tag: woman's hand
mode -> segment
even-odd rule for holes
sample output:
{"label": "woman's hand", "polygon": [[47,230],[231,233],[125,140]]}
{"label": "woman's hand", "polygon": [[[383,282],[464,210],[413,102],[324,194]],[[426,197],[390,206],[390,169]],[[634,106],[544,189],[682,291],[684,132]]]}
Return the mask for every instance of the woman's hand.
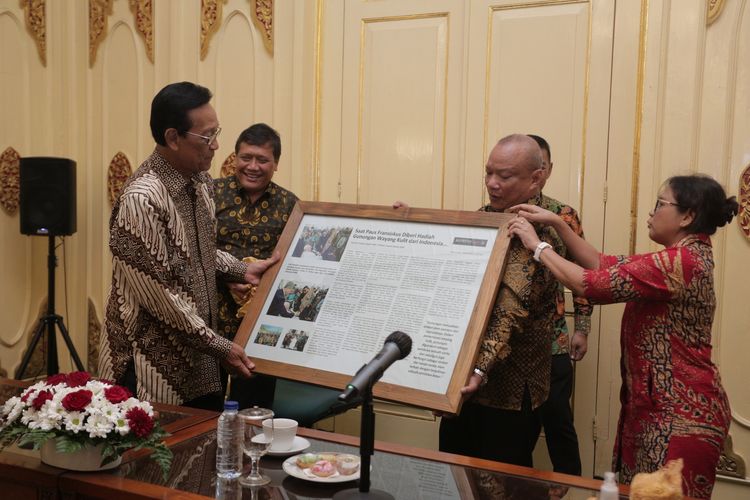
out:
{"label": "woman's hand", "polygon": [[518,216],[511,221],[508,227],[510,236],[515,236],[520,239],[525,248],[533,252],[537,247],[539,245],[540,241],[533,226],[529,221],[522,217]]}
{"label": "woman's hand", "polygon": [[559,216],[547,210],[535,205],[525,204],[519,204],[510,208],[509,211],[518,215],[532,222],[539,223],[543,225],[549,225],[555,227],[557,223],[562,221]]}

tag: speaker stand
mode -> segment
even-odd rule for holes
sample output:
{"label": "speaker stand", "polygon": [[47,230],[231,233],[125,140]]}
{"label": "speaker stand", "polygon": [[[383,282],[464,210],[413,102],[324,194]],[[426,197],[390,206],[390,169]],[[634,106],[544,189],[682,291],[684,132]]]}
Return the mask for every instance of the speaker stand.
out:
{"label": "speaker stand", "polygon": [[19,380],[23,378],[35,348],[45,331],[47,332],[47,375],[57,374],[59,370],[55,327],[59,328],[61,334],[73,359],[76,368],[80,371],[85,370],[71,340],[63,321],[63,317],[55,313],[55,270],[57,263],[55,248],[54,235],[48,235],[48,294],[47,313],[41,317],[35,329],[32,339],[20,365],[14,377]]}

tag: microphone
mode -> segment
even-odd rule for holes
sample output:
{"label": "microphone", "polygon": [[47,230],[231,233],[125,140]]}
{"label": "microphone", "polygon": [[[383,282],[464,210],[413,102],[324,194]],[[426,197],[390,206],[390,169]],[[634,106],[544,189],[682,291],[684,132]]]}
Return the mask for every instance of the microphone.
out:
{"label": "microphone", "polygon": [[386,369],[396,361],[404,358],[408,356],[412,347],[412,339],[406,334],[399,331],[395,331],[386,338],[382,349],[370,362],[365,365],[358,371],[342,393],[337,397],[341,401],[349,401],[374,385],[381,377]]}

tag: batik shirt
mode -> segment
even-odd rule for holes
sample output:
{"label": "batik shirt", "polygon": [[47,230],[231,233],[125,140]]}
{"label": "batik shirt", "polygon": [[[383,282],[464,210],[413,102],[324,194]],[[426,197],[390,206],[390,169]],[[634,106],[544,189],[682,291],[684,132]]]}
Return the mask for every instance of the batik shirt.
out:
{"label": "batik shirt", "polygon": [[[235,176],[214,180],[216,211],[218,224],[217,239],[217,247],[240,259],[250,256],[261,259],[270,257],[285,226],[291,212],[298,199],[293,193],[272,182],[253,204]],[[236,317],[238,306],[224,283],[219,283],[219,322],[218,331],[226,338],[233,339],[240,324],[241,320]]]}
{"label": "batik shirt", "polygon": [[[564,286],[560,284],[557,296],[554,323],[554,332],[552,340],[552,355],[565,354],[569,353],[570,340],[565,314],[565,307]],[[584,237],[580,219],[577,212],[572,207],[542,194],[540,206],[556,214],[580,237]],[[591,317],[593,309],[588,300],[582,297],[574,296],[575,326],[575,332],[590,333]],[[571,260],[566,250],[565,257]]]}
{"label": "batik shirt", "polygon": [[[533,409],[540,406],[547,398],[549,392],[551,359],[550,348],[558,287],[558,281],[544,265],[533,260],[533,252],[525,249],[519,239],[513,237],[507,251],[505,271],[487,328],[484,334],[476,366],[487,375],[487,383],[479,389],[473,400],[485,406],[508,410],[520,410],[523,401],[524,391],[528,386]],[[562,254],[565,249],[558,235],[550,226],[535,226],[539,238],[552,245],[555,252]],[[526,202],[538,206],[541,201],[540,196],[536,196]],[[480,211],[496,211],[488,204]]]}
{"label": "batik shirt", "polygon": [[216,227],[211,178],[207,173],[199,173],[188,179],[179,174],[158,152],[154,152],[128,180],[119,199],[114,205],[110,222],[110,246],[113,256],[113,273],[100,349],[99,376],[116,381],[121,378],[130,362],[134,363],[137,382],[137,397],[151,401],[178,405],[204,395],[221,390],[219,364],[230,352],[231,342],[214,332],[217,315],[216,277],[218,273],[236,281],[242,281],[247,266],[230,255],[216,249],[215,238]]}
{"label": "batik shirt", "polygon": [[682,473],[686,496],[709,499],[715,476],[715,471],[731,418],[728,401],[720,380],[718,370],[711,360],[711,332],[716,303],[713,282],[713,259],[710,238],[705,235],[690,235],[671,247],[658,252],[627,257],[601,255],[599,269],[584,271],[584,293],[594,303],[626,302],[621,329],[621,407],[613,466],[620,471],[620,480],[628,484],[637,472],[652,472],[672,459],[681,458],[685,461]]}

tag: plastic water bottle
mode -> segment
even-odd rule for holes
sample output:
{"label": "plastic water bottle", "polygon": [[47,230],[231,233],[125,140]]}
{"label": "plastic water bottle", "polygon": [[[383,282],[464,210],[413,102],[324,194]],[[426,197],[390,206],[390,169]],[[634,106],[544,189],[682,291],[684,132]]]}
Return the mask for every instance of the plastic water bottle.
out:
{"label": "plastic water bottle", "polygon": [[600,488],[599,500],[619,500],[619,492],[617,484],[615,480],[615,474],[612,472],[604,472],[604,481]]}
{"label": "plastic water bottle", "polygon": [[242,470],[242,440],[243,434],[242,421],[238,414],[238,402],[234,401],[225,401],[224,410],[218,419],[217,432],[217,444],[216,467],[217,475],[221,478],[230,479],[239,477]]}

